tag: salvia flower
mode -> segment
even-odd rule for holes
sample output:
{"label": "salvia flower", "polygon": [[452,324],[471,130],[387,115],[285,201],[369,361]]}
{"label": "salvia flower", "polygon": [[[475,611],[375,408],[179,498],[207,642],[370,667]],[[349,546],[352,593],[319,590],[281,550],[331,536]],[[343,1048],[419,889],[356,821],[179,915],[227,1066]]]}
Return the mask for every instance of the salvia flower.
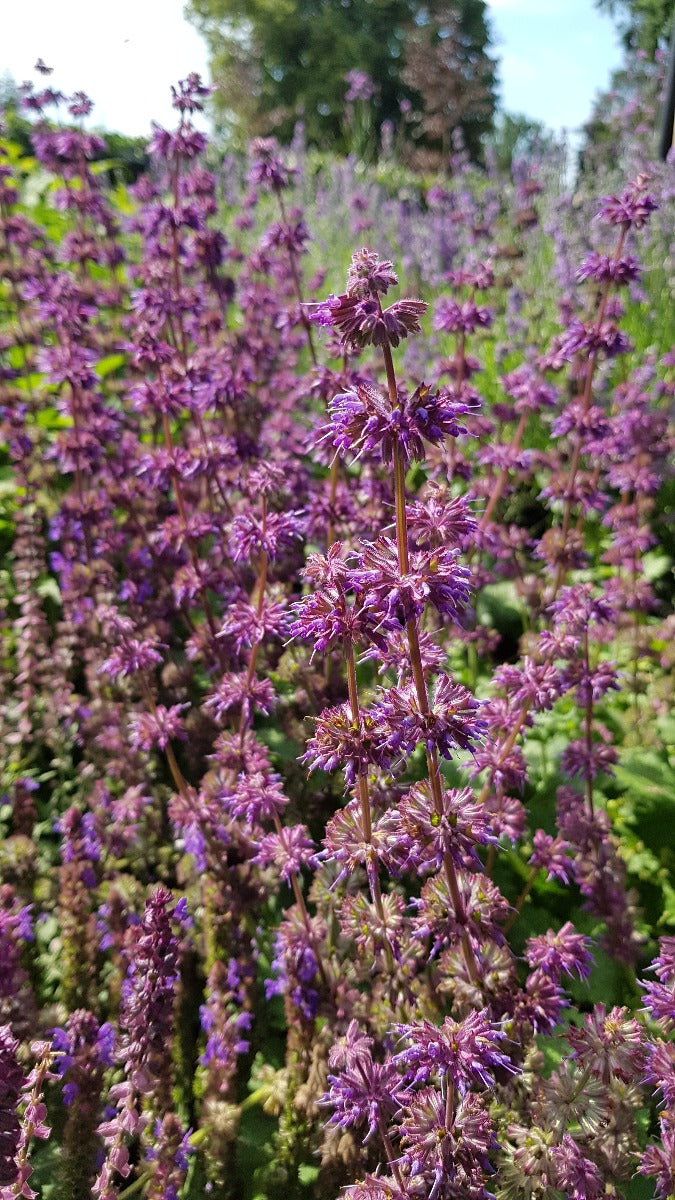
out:
{"label": "salvia flower", "polygon": [[459,561],[459,551],[446,548],[411,551],[408,571],[401,571],[396,544],[390,537],[381,536],[375,542],[363,544],[359,564],[353,574],[353,587],[366,604],[378,613],[380,627],[390,629],[403,628],[411,620],[418,621],[428,603],[442,616],[460,624],[470,595],[469,572]]}
{"label": "salvia flower", "polygon": [[380,259],[376,252],[363,247],[352,255],[346,283],[346,292],[349,296],[362,298],[369,295],[378,294],[384,294],[393,286],[397,286],[399,281],[390,261]]}
{"label": "salvia flower", "polygon": [[461,546],[477,527],[477,521],[470,511],[466,498],[451,496],[443,486],[436,483],[431,483],[423,496],[407,505],[406,513],[409,531],[418,548],[431,549],[446,545]]}
{"label": "salvia flower", "polygon": [[263,825],[281,814],[289,802],[284,793],[281,778],[275,774],[262,771],[240,772],[234,791],[226,794],[221,798],[224,806],[233,817],[244,820],[249,825]]}
{"label": "salvia flower", "polygon": [[471,750],[485,733],[485,726],[479,716],[480,704],[463,685],[455,683],[447,674],[440,674],[435,681],[433,694],[428,709],[422,709],[414,682],[410,682],[402,687],[393,687],[384,692],[373,709],[382,743],[391,754],[410,755],[417,744],[422,743],[429,750],[436,749],[442,757],[450,757],[456,749]]}
{"label": "salvia flower", "polygon": [[132,928],[128,954],[129,966],[123,986],[120,1020],[122,1031],[121,1053],[125,1062],[128,1079],[138,1092],[145,1093],[165,1077],[167,1064],[166,1049],[172,1033],[173,1010],[179,963],[179,943],[173,929],[173,922],[181,922],[185,919],[184,902],[174,903],[170,892],[160,884],[154,891],[147,902],[141,923]]}
{"label": "salvia flower", "polygon": [[490,819],[487,810],[478,804],[471,789],[444,789],[442,793],[443,815],[435,811],[428,783],[424,782],[415,785],[400,801],[392,825],[397,850],[404,856],[406,869],[427,870],[440,870],[447,856],[459,867],[469,864],[479,868],[481,864],[476,847],[496,841],[490,830]]}
{"label": "salvia flower", "polygon": [[147,639],[128,638],[113,650],[109,657],[102,662],[100,666],[101,672],[109,674],[115,679],[119,679],[150,670],[162,661],[162,656],[157,647],[157,643]]}
{"label": "salvia flower", "polygon": [[569,883],[573,875],[574,867],[573,861],[570,855],[570,846],[563,838],[550,835],[540,829],[535,832],[533,839],[533,851],[530,862],[533,867],[545,870],[549,879],[556,879],[563,883]]}
{"label": "salvia flower", "polygon": [[401,340],[421,331],[420,318],[428,308],[426,302],[414,299],[400,299],[384,310],[376,296],[369,295],[362,299],[357,296],[345,294],[338,297],[332,297],[314,309],[309,318],[320,325],[336,328],[339,332],[343,346],[356,350],[362,349],[369,345],[381,346],[385,345],[398,346]]}
{"label": "salvia flower", "polygon": [[[330,1086],[319,1101],[321,1105],[332,1109],[330,1122],[340,1127],[363,1126],[366,1130],[365,1142],[394,1114],[399,1105],[398,1097],[403,1088],[402,1078],[390,1058],[381,1063],[373,1060],[371,1049],[373,1040],[359,1033],[357,1022],[352,1020],[340,1045],[339,1073],[328,1075],[327,1081]],[[338,1064],[335,1055],[330,1062],[334,1070]]]}
{"label": "salvia flower", "polygon": [[607,1012],[603,1005],[596,1004],[592,1013],[586,1016],[583,1027],[579,1028],[571,1027],[568,1033],[573,1055],[583,1066],[591,1065],[593,1070],[607,1082],[613,1076],[628,1082],[638,1077],[644,1068],[645,1054],[643,1030],[638,1021],[629,1015],[627,1009],[617,1006]]}
{"label": "salvia flower", "polygon": [[441,297],[436,304],[433,323],[436,330],[446,332],[470,334],[480,327],[487,327],[492,323],[493,315],[490,309],[484,306],[480,306],[470,299],[460,303],[449,297]]}
{"label": "salvia flower", "polygon": [[350,875],[359,867],[365,870],[370,881],[377,876],[378,864],[392,868],[400,852],[400,844],[391,845],[392,839],[387,838],[386,831],[375,827],[367,836],[361,807],[358,801],[352,800],[343,808],[338,810],[328,822],[324,842],[324,849],[318,857],[323,860],[335,863],[340,867],[334,886]]}
{"label": "salvia flower", "polygon": [[658,206],[654,198],[647,190],[649,180],[645,174],[637,176],[619,196],[611,196],[605,197],[601,200],[597,215],[597,219],[603,222],[614,225],[621,225],[637,229],[641,229]]}
{"label": "salvia flower", "polygon": [[663,1021],[668,1029],[675,1026],[675,937],[664,937],[659,940],[659,954],[654,960],[649,970],[657,975],[659,982],[642,982],[641,985],[645,992],[644,1002],[647,1009],[655,1019]]}
{"label": "salvia flower", "polygon": [[185,739],[187,735],[184,727],[183,714],[190,704],[185,703],[168,707],[157,704],[151,712],[136,712],[131,715],[129,721],[129,743],[135,748],[150,752],[157,747],[163,751],[171,741]]}
{"label": "salvia flower", "polygon": [[575,931],[572,923],[568,921],[557,932],[550,930],[544,934],[529,938],[525,950],[526,960],[531,968],[538,967],[558,981],[561,974],[576,975],[581,979],[589,977],[592,961],[589,949],[589,939]]}
{"label": "salvia flower", "polygon": [[371,78],[367,72],[356,69],[351,69],[345,76],[345,82],[349,85],[345,98],[346,102],[351,103],[358,101],[366,102],[371,99],[375,92],[375,86]]}
{"label": "salvia flower", "polygon": [[482,1186],[486,1176],[493,1173],[488,1154],[498,1147],[491,1120],[481,1096],[469,1093],[460,1098],[456,1111],[448,1124],[445,1097],[436,1089],[428,1087],[416,1093],[406,1106],[400,1125],[402,1149],[401,1162],[407,1168],[412,1179],[424,1178],[427,1182],[429,1200],[433,1200],[439,1193],[444,1181],[453,1189],[454,1194],[474,1196],[487,1195]]}
{"label": "salvia flower", "polygon": [[314,734],[307,744],[307,749],[301,760],[308,765],[310,771],[318,769],[330,772],[340,767],[344,769],[346,786],[351,787],[360,773],[367,772],[371,764],[385,769],[390,765],[393,755],[382,742],[379,726],[367,709],[361,709],[358,721],[354,719],[349,702],[330,709],[326,709],[316,721]]}
{"label": "salvia flower", "polygon": [[18,1115],[19,1100],[25,1081],[24,1074],[17,1059],[18,1041],[14,1038],[8,1025],[1,1025],[0,1030],[0,1188],[8,1187],[17,1179],[19,1168],[16,1159],[21,1133],[21,1125]]}
{"label": "salvia flower", "polygon": [[363,453],[379,457],[386,464],[393,462],[394,450],[398,448],[406,464],[412,460],[423,461],[426,455],[425,443],[438,444],[446,437],[456,437],[467,431],[458,419],[470,412],[470,405],[443,389],[433,394],[425,384],[421,384],[407,400],[402,398],[396,406],[392,406],[389,394],[364,382],[334,397],[329,406],[330,422],[323,431],[322,440],[327,441],[343,456],[352,455],[357,458]]}
{"label": "salvia flower", "polygon": [[447,1077],[462,1097],[474,1086],[494,1087],[496,1069],[516,1074],[517,1069],[500,1048],[507,1036],[500,1028],[489,1021],[485,1013],[472,1012],[463,1020],[458,1022],[447,1016],[440,1027],[426,1021],[396,1025],[395,1029],[398,1035],[409,1043],[406,1048],[395,1055],[392,1061],[404,1068],[407,1080],[413,1085],[426,1083],[436,1074],[440,1079]]}
{"label": "salvia flower", "polygon": [[659,1200],[666,1200],[673,1192],[675,1187],[675,1117],[671,1110],[667,1110],[659,1116],[661,1145],[649,1145],[642,1156],[638,1170],[641,1175],[656,1179],[656,1194]]}
{"label": "salvia flower", "polygon": [[282,827],[280,831],[267,834],[259,840],[256,854],[250,860],[262,868],[273,866],[286,883],[290,883],[292,876],[299,874],[304,866],[313,865],[316,848],[303,824]]}
{"label": "salvia flower", "polygon": [[617,258],[593,250],[586,257],[577,271],[577,277],[581,282],[589,278],[599,283],[611,283],[617,286],[624,286],[638,278],[642,270],[639,261],[635,256],[627,255]]}
{"label": "salvia flower", "polygon": [[287,166],[282,160],[279,146],[275,138],[257,138],[252,141],[249,148],[252,161],[249,177],[250,182],[255,186],[267,187],[274,191],[282,191],[288,187],[296,173],[294,169]]}
{"label": "salvia flower", "polygon": [[606,1194],[605,1184],[598,1166],[584,1154],[579,1145],[569,1134],[565,1134],[560,1145],[552,1149],[551,1154],[556,1166],[556,1182],[558,1187],[564,1190],[570,1200],[598,1200]]}

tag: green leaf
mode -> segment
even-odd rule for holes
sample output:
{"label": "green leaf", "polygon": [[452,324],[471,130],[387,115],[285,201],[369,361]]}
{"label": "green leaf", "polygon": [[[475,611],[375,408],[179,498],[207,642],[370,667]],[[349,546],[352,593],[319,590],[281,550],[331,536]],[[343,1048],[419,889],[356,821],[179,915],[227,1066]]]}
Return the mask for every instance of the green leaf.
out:
{"label": "green leaf", "polygon": [[97,363],[95,370],[99,377],[104,378],[118,370],[125,364],[126,360],[124,354],[117,353],[106,356]]}
{"label": "green leaf", "polygon": [[49,431],[56,430],[61,430],[72,427],[73,423],[72,417],[63,415],[54,407],[49,406],[42,409],[36,416],[36,422],[39,427]]}
{"label": "green leaf", "polygon": [[46,576],[37,582],[36,591],[41,599],[50,599],[59,606],[61,602],[61,593],[57,582],[55,578],[51,576]]}
{"label": "green leaf", "polygon": [[668,554],[660,553],[655,550],[644,555],[642,562],[642,572],[645,578],[650,582],[660,578],[673,569],[672,559]]}

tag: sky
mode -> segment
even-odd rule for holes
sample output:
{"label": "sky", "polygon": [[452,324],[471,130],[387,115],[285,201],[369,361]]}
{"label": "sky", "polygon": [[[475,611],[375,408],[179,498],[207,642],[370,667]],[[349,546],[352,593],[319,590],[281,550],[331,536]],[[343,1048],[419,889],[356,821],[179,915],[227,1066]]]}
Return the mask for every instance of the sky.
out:
{"label": "sky", "polygon": [[[50,82],[64,91],[84,90],[96,101],[92,124],[132,135],[147,135],[152,119],[171,126],[170,84],[194,71],[209,77],[205,42],[183,16],[185,0],[11,0],[0,0],[2,35],[0,42],[0,77],[7,71],[17,82],[36,77],[32,67],[39,57],[55,70]],[[612,69],[620,63],[620,49],[612,21],[598,13],[591,0],[492,0],[488,5],[497,54],[500,58],[501,99],[504,109],[540,119],[553,130],[577,129],[589,116],[594,94],[607,85]]]}

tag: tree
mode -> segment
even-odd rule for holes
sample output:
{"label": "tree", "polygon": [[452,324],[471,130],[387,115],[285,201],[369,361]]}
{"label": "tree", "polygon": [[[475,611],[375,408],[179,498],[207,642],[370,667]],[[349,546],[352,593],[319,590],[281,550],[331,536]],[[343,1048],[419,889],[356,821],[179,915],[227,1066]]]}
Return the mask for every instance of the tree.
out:
{"label": "tree", "polygon": [[[303,120],[309,142],[339,150],[347,149],[345,134],[346,75],[356,69],[368,73],[375,88],[370,104],[375,128],[387,120],[399,125],[402,103],[424,110],[424,94],[404,78],[407,61],[418,62],[422,52],[416,44],[416,36],[430,36],[429,69],[450,74],[461,72],[462,84],[455,87],[456,96],[473,84],[474,63],[485,69],[484,55],[491,65],[493,81],[495,65],[488,57],[489,37],[484,0],[305,0],[189,0],[188,15],[205,36],[210,50],[212,78],[218,87],[215,98],[216,113],[225,129],[238,140],[271,132],[284,141],[290,140],[296,120]],[[478,121],[476,128],[490,122],[496,99],[490,87],[487,99],[481,92],[481,111],[474,116],[463,104],[462,124]],[[442,30],[451,25],[458,38],[444,69],[437,60],[441,58]]]}
{"label": "tree", "polygon": [[555,143],[554,135],[544,124],[523,114],[505,112],[500,114],[488,143],[493,152],[495,163],[500,172],[510,172],[514,160],[540,161],[543,155],[552,149]]}
{"label": "tree", "polygon": [[621,30],[624,43],[628,49],[643,49],[651,58],[659,44],[665,44],[670,36],[675,12],[675,0],[595,0],[596,6],[616,19]]}
{"label": "tree", "polygon": [[482,138],[492,127],[495,106],[496,63],[487,52],[489,36],[484,2],[472,0],[459,5],[440,0],[432,1],[418,12],[406,34],[402,79],[421,101],[420,130],[427,146],[438,150],[443,164],[447,163],[454,131],[461,130],[463,143],[473,160],[480,158]]}

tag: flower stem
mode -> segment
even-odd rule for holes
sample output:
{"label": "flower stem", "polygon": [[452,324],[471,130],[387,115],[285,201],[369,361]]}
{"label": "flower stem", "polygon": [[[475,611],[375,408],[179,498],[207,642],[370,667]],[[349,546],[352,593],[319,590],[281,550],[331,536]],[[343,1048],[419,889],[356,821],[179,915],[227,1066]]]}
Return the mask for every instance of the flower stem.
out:
{"label": "flower stem", "polygon": [[[397,550],[401,574],[408,574],[410,570],[406,505],[404,460],[399,446],[394,444],[394,477]],[[412,673],[420,710],[424,715],[430,711],[429,700],[421,655],[417,623],[414,618],[407,622],[406,629]],[[426,744],[427,768],[435,812],[440,818],[443,814],[443,792],[437,749]],[[458,922],[466,924],[466,913],[454,864],[447,853],[444,857],[444,871]],[[395,407],[399,403],[395,372],[390,347],[386,344],[382,346],[391,405]],[[476,958],[466,929],[460,936],[468,973],[475,983],[479,976]]]}

